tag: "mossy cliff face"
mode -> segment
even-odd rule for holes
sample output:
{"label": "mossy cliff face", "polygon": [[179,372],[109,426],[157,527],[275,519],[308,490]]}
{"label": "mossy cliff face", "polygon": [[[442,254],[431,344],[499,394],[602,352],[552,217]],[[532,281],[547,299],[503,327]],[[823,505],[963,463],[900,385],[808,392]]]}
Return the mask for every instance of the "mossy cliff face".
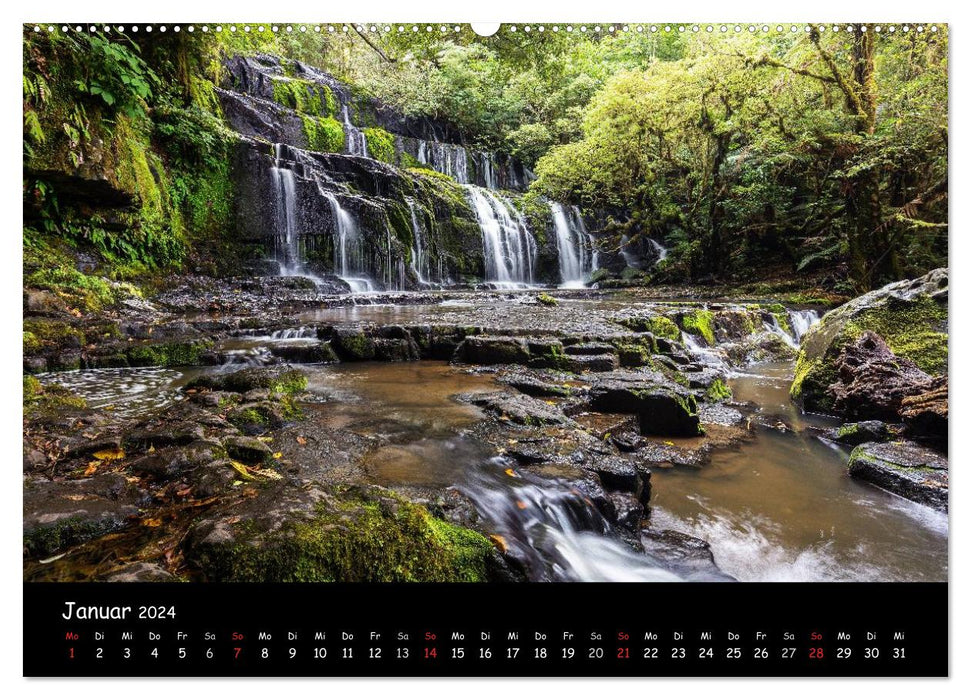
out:
{"label": "mossy cliff face", "polygon": [[269,511],[250,518],[203,521],[193,532],[190,557],[209,581],[348,582],[395,582],[404,581],[479,582],[488,579],[490,563],[495,556],[493,545],[483,535],[434,517],[424,507],[403,500],[391,492],[377,487],[340,487],[293,497],[314,502],[310,504],[275,500]]}
{"label": "mossy cliff face", "polygon": [[948,269],[941,268],[917,279],[897,282],[859,297],[829,312],[803,339],[790,392],[793,399],[800,400],[807,410],[829,411],[833,406],[833,399],[827,388],[837,380],[835,362],[846,345],[856,340],[866,331],[872,331],[881,336],[896,355],[911,360],[923,371],[933,375],[946,374],[948,353]]}

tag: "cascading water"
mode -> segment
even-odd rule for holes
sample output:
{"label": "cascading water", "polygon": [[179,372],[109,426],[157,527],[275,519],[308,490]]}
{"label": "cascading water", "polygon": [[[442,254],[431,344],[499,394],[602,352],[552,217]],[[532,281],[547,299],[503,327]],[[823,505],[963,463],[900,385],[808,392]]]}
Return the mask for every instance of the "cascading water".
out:
{"label": "cascading water", "polygon": [[[528,579],[535,581],[576,581],[599,582],[650,581],[677,581],[682,579],[649,555],[637,552],[623,542],[593,503],[568,485],[557,482],[532,483],[527,476],[512,478],[485,470],[462,489],[503,540],[510,555],[524,564]],[[499,458],[494,467],[508,466]]]}
{"label": "cascading water", "polygon": [[368,157],[368,152],[366,139],[362,131],[355,126],[351,121],[348,107],[345,103],[342,108],[342,118],[346,139],[347,150],[349,154],[357,156]]}
{"label": "cascading water", "polygon": [[818,312],[814,310],[794,310],[789,313],[790,324],[792,328],[797,343],[801,343],[802,338],[810,328],[813,325],[819,321],[820,317]]}
{"label": "cascading water", "polygon": [[479,153],[479,167],[482,175],[482,179],[486,187],[491,190],[498,189],[495,173],[493,166],[493,155],[486,153]]}
{"label": "cascading water", "polygon": [[561,288],[582,288],[590,275],[597,267],[597,254],[593,239],[587,232],[577,207],[566,209],[563,205],[553,202],[551,207],[558,248]]}
{"label": "cascading water", "polygon": [[429,263],[426,249],[425,234],[419,218],[417,209],[414,201],[409,197],[406,201],[409,207],[412,229],[411,267],[421,285],[428,285],[430,276]]}
{"label": "cascading water", "polygon": [[656,258],[655,265],[656,265],[667,258],[669,250],[653,238],[649,238],[648,240],[655,252],[657,257]]}
{"label": "cascading water", "polygon": [[427,148],[427,142],[422,141],[419,146],[418,157],[419,162],[430,165],[433,169],[454,178],[460,184],[469,184],[468,163],[468,155],[466,149],[462,146],[434,141],[431,145],[431,158],[428,157]]}
{"label": "cascading water", "polygon": [[373,291],[373,285],[370,279],[364,274],[362,261],[363,253],[357,225],[352,216],[342,207],[334,194],[327,191],[321,190],[321,194],[327,199],[330,205],[335,223],[334,238],[334,268],[340,278],[349,285],[352,292],[356,293]]}
{"label": "cascading water", "polygon": [[486,281],[501,287],[516,287],[533,283],[533,272],[537,249],[537,244],[521,216],[506,199],[478,187],[467,185],[466,190],[482,233]]}
{"label": "cascading water", "polygon": [[293,171],[286,167],[283,160],[284,146],[278,143],[274,148],[274,165],[269,169],[277,202],[277,224],[274,238],[276,259],[280,264],[280,273],[284,276],[292,276],[300,271],[300,260],[298,234],[296,228],[296,183]]}

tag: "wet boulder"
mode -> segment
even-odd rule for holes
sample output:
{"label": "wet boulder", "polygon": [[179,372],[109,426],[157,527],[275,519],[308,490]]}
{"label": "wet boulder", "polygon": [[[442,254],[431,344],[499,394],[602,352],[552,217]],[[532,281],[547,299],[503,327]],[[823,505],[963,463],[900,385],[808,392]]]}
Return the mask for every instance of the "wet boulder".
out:
{"label": "wet boulder", "polygon": [[335,352],[342,361],[364,361],[376,359],[376,351],[374,339],[367,334],[360,328],[335,328],[331,340]]}
{"label": "wet boulder", "polygon": [[617,525],[631,530],[636,531],[640,526],[645,514],[645,508],[642,502],[634,496],[628,493],[620,492],[609,493],[610,500],[613,505],[615,513],[614,520]]}
{"label": "wet boulder", "polygon": [[946,452],[948,444],[948,378],[946,374],[935,378],[925,392],[904,398],[901,402],[901,414],[905,427],[904,431],[910,437],[920,442],[925,442]]}
{"label": "wet boulder", "polygon": [[850,455],[848,471],[853,478],[868,482],[900,496],[945,512],[948,508],[948,463],[946,458],[938,452],[909,441],[897,441],[878,443],[865,443],[856,447]]}
{"label": "wet boulder", "polygon": [[498,381],[514,388],[527,395],[540,398],[557,397],[565,398],[573,395],[578,389],[568,385],[554,383],[529,374],[517,373],[499,375]]}
{"label": "wet boulder", "polygon": [[701,432],[696,399],[687,389],[668,380],[657,372],[616,372],[603,375],[592,383],[589,391],[590,405],[593,410],[608,413],[632,413],[638,416],[641,433],[647,435],[696,436]]}
{"label": "wet boulder", "polygon": [[191,529],[187,538],[187,558],[206,581],[275,582],[307,582],[482,581],[491,579],[498,555],[488,539],[474,531],[433,517],[423,506],[409,502],[389,491],[375,487],[294,488],[281,485],[261,490],[257,497],[228,511],[202,519]]}
{"label": "wet boulder", "polygon": [[256,389],[268,389],[274,392],[286,394],[298,392],[306,388],[306,375],[288,365],[281,365],[272,367],[261,367],[249,368],[226,374],[204,374],[194,380],[187,385],[187,389],[198,388],[243,393]]}
{"label": "wet boulder", "polygon": [[340,361],[330,342],[309,341],[269,345],[269,350],[272,355],[285,362],[304,364],[333,363]]}
{"label": "wet boulder", "polygon": [[867,330],[855,341],[844,346],[835,364],[837,379],[827,390],[833,400],[832,408],[837,414],[854,419],[875,419],[894,422],[898,420],[904,398],[921,394],[931,388],[931,377],[919,369],[914,362],[895,355],[880,336]]}
{"label": "wet boulder", "polygon": [[856,446],[868,442],[883,442],[891,437],[890,427],[884,422],[876,420],[864,421],[844,424],[837,428],[826,433],[825,437],[841,444]]}
{"label": "wet boulder", "polygon": [[645,553],[682,577],[691,580],[714,581],[731,581],[735,579],[721,571],[715,563],[710,544],[702,539],[669,529],[646,528],[641,531],[641,542]]}
{"label": "wet boulder", "polygon": [[872,331],[880,336],[895,356],[910,361],[922,372],[932,376],[947,372],[948,312],[948,270],[942,267],[916,279],[897,282],[858,297],[829,312],[803,336],[790,393],[794,399],[801,401],[806,409],[832,413],[835,397],[829,388],[838,380],[838,360],[844,348],[858,340],[865,332]]}

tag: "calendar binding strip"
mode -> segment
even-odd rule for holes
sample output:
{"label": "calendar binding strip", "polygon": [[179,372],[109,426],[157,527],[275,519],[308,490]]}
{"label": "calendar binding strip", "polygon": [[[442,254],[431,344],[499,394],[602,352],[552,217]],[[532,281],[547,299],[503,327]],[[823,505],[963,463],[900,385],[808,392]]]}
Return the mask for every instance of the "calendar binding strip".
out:
{"label": "calendar binding strip", "polygon": [[[870,31],[886,35],[931,32],[937,32],[946,27],[945,23],[746,23],[691,23],[687,24],[602,23],[598,24],[502,24],[497,33],[541,33],[549,32],[582,35],[615,34],[619,32],[656,33],[717,33],[774,33],[779,34],[817,31],[821,33],[860,32]],[[464,30],[474,31],[469,24],[386,23],[290,24],[254,23],[133,24],[38,24],[26,23],[26,30],[35,32],[64,33],[76,32],[112,34],[166,32],[197,32],[294,33],[346,33],[352,31],[363,33],[419,32],[460,33]]]}

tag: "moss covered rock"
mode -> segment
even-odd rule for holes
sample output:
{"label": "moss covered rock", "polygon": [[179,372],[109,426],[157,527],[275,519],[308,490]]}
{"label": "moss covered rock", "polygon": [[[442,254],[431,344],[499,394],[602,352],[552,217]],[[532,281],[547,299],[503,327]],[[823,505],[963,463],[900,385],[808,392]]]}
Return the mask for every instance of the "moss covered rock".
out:
{"label": "moss covered rock", "polygon": [[926,373],[936,375],[946,372],[948,352],[948,271],[942,267],[914,280],[907,280],[891,284],[857,298],[829,312],[803,337],[790,394],[810,410],[832,411],[835,399],[828,389],[836,380],[836,362],[846,346],[856,341],[868,330],[881,336],[895,355],[909,360]]}
{"label": "moss covered rock", "polygon": [[495,552],[489,540],[475,532],[434,517],[423,506],[405,501],[392,492],[374,487],[340,487],[331,489],[289,490],[279,493],[266,493],[250,514],[230,514],[200,522],[190,535],[190,558],[206,581],[335,582],[396,582],[400,581],[475,582],[487,580]]}

